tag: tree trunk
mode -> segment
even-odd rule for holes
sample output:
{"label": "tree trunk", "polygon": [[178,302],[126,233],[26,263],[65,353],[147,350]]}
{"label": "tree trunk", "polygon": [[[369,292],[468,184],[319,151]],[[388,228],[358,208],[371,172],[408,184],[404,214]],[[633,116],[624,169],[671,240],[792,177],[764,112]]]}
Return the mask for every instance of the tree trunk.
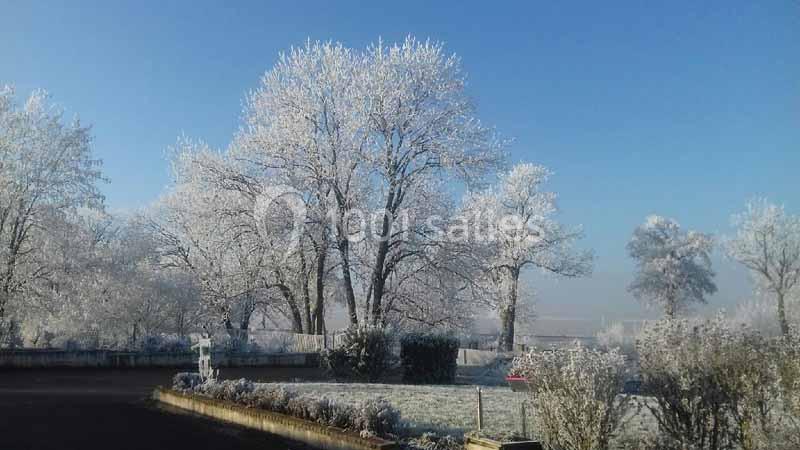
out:
{"label": "tree trunk", "polygon": [[515,312],[514,308],[510,306],[500,312],[501,330],[498,342],[498,347],[497,349],[498,353],[513,351],[515,329]]}
{"label": "tree trunk", "polygon": [[323,242],[323,247],[319,251],[317,256],[316,277],[316,300],[313,313],[314,323],[314,333],[320,335],[324,334],[324,287],[325,265],[327,254],[327,249]]}
{"label": "tree trunk", "polygon": [[512,269],[511,272],[512,281],[509,296],[509,302],[506,308],[501,311],[501,331],[498,342],[498,352],[508,352],[513,351],[515,331],[516,305],[518,294],[519,269]]}
{"label": "tree trunk", "polygon": [[348,310],[349,324],[352,326],[358,326],[358,318],[354,292],[351,277],[351,271],[349,257],[349,242],[346,236],[340,236],[338,240],[338,247],[340,251],[343,283],[345,292],[345,297]]}
{"label": "tree trunk", "polygon": [[313,334],[313,327],[311,315],[311,308],[310,303],[311,303],[308,283],[310,282],[310,275],[307,271],[307,267],[304,253],[301,248],[300,256],[302,279],[303,310],[304,316],[305,332],[309,334]]}
{"label": "tree trunk", "polygon": [[252,315],[255,310],[255,304],[252,299],[247,302],[248,306],[244,309],[241,316],[240,321],[239,329],[243,339],[242,342],[246,344],[249,330],[249,325]]}
{"label": "tree trunk", "polygon": [[785,296],[784,292],[780,291],[777,294],[777,298],[778,318],[782,335],[787,337],[789,334],[789,327],[785,311]]}
{"label": "tree trunk", "polygon": [[674,300],[668,299],[665,304],[665,317],[668,319],[673,319],[675,316],[676,309]]}
{"label": "tree trunk", "polygon": [[6,318],[6,309],[11,297],[10,280],[9,278],[6,278],[2,290],[0,290],[0,321]]}
{"label": "tree trunk", "polygon": [[287,302],[289,308],[292,322],[292,331],[296,333],[303,333],[302,320],[302,316],[300,311],[293,296],[287,287],[283,286],[282,285],[281,290]]}
{"label": "tree trunk", "polygon": [[378,252],[373,273],[372,287],[373,287],[371,311],[371,319],[373,326],[382,323],[382,298],[384,291],[385,284],[384,271],[385,260],[388,253],[389,243],[387,239],[383,239],[379,244]]}
{"label": "tree trunk", "polygon": [[138,323],[134,322],[132,329],[131,345],[132,349],[135,349],[137,342],[138,327]]}

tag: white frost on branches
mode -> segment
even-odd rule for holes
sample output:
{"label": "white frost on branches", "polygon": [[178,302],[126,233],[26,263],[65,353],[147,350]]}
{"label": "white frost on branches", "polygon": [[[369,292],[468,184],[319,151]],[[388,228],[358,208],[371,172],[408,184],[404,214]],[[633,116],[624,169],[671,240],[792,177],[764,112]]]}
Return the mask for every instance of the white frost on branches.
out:
{"label": "white frost on branches", "polygon": [[714,273],[711,268],[710,254],[713,247],[713,239],[705,234],[693,231],[683,231],[677,222],[671,219],[653,215],[648,217],[643,225],[637,227],[627,248],[629,254],[637,263],[637,272],[634,280],[628,288],[638,300],[664,308],[665,316],[673,317],[693,303],[706,303],[706,295],[716,293],[716,286],[713,281]]}
{"label": "white frost on branches", "polygon": [[548,273],[566,277],[578,277],[590,274],[593,257],[591,252],[574,250],[574,243],[583,236],[580,228],[568,229],[553,218],[557,211],[555,194],[541,189],[551,173],[544,167],[522,162],[506,173],[500,174],[498,185],[485,191],[469,195],[464,203],[463,209],[473,228],[471,240],[475,245],[475,250],[485,256],[483,263],[485,282],[488,292],[500,314],[502,328],[499,348],[509,351],[513,349],[514,333],[517,303],[520,296],[519,281],[523,270],[527,267],[534,267]]}
{"label": "white frost on branches", "polygon": [[781,332],[785,335],[789,333],[789,322],[787,318],[786,307],[787,298],[797,287],[800,280],[800,217],[787,214],[783,207],[772,204],[764,199],[759,199],[747,203],[745,211],[733,217],[733,222],[737,229],[736,234],[726,241],[726,249],[729,256],[743,265],[750,271],[760,289],[775,295],[777,314]]}

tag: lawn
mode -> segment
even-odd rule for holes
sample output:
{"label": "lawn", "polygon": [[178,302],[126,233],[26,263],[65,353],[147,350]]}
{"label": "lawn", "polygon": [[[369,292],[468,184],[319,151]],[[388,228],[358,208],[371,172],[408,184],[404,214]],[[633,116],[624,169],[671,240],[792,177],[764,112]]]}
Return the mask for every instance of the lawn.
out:
{"label": "lawn", "polygon": [[[411,434],[418,435],[430,431],[442,435],[450,435],[460,439],[466,431],[476,430],[477,395],[475,386],[373,384],[355,383],[282,383],[276,383],[291,391],[318,396],[323,396],[352,405],[366,399],[384,398],[400,411],[404,422],[411,427]],[[512,392],[508,386],[481,386],[484,412],[484,430],[489,434],[515,434],[521,432],[520,404],[525,398],[525,394]],[[648,430],[654,430],[655,424],[652,417],[647,411],[633,409],[619,435],[640,436]],[[528,414],[528,432],[535,437],[536,433],[532,428]],[[637,401],[648,401],[642,397],[637,397]],[[612,442],[612,448],[619,447]]]}
{"label": "lawn", "polygon": [[[414,435],[429,431],[456,436],[462,436],[464,432],[476,429],[477,411],[477,395],[475,386],[442,386],[418,385],[319,383],[276,383],[292,391],[326,397],[349,404],[353,404],[366,399],[384,398],[400,411],[404,422],[413,428]],[[519,405],[524,398],[524,394],[512,392],[509,387],[482,387],[482,392],[484,415],[484,429],[491,433],[512,433],[520,430]]]}

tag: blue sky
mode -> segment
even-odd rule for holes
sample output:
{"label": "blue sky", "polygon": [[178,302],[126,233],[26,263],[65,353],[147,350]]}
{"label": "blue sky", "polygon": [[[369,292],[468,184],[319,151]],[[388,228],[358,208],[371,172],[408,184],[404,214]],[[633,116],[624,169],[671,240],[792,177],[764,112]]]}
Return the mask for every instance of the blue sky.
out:
{"label": "blue sky", "polygon": [[[111,209],[137,208],[155,199],[169,180],[163,153],[182,133],[224,147],[238,126],[243,96],[274,63],[279,52],[308,39],[336,40],[357,48],[379,39],[396,42],[408,34],[446,42],[447,49],[461,56],[481,119],[516,141],[510,149],[512,159],[539,162],[556,171],[550,187],[559,193],[563,221],[585,225],[585,246],[595,248],[598,258],[593,280],[545,285],[539,304],[559,304],[577,296],[599,295],[611,303],[623,298],[631,267],[623,249],[633,228],[652,212],[674,217],[685,226],[715,233],[727,232],[730,214],[740,209],[747,197],[765,195],[797,212],[800,200],[797,178],[800,161],[800,5],[795,1],[745,2],[403,2],[399,3],[291,2],[54,2],[2,0],[0,10],[0,83],[13,83],[22,95],[37,87],[47,88],[58,103],[94,126],[95,147],[112,182],[104,188]],[[743,296],[739,283],[716,297]],[[742,278],[733,268],[731,279]]]}

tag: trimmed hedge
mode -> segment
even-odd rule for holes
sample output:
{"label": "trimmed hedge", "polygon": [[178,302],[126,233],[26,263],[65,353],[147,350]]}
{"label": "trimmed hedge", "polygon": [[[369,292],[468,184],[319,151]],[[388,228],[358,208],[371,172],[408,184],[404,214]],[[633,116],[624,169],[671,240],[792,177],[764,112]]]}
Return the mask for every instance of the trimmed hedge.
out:
{"label": "trimmed hedge", "polygon": [[337,380],[353,380],[371,382],[378,382],[388,370],[392,367],[394,360],[392,353],[393,339],[392,335],[385,330],[378,328],[372,328],[352,327],[345,332],[343,345],[338,348],[325,351],[322,355],[322,364],[328,373]]}
{"label": "trimmed hedge", "polygon": [[403,381],[416,384],[451,384],[455,382],[459,344],[459,340],[451,336],[438,334],[420,333],[409,333],[401,338],[401,362],[403,369]]}

